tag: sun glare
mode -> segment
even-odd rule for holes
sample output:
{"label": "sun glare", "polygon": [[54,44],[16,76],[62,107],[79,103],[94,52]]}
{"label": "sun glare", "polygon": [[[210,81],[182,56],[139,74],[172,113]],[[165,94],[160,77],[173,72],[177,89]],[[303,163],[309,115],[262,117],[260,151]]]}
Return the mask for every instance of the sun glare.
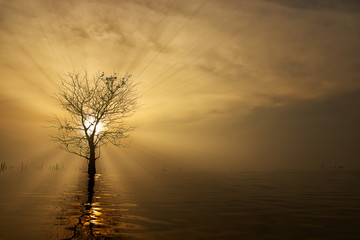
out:
{"label": "sun glare", "polygon": [[[94,131],[96,122],[95,118],[91,117],[92,118],[86,119],[84,123],[87,128],[92,132]],[[96,134],[100,132],[103,126],[104,125],[100,122],[99,122],[96,127],[96,132],[95,132]]]}

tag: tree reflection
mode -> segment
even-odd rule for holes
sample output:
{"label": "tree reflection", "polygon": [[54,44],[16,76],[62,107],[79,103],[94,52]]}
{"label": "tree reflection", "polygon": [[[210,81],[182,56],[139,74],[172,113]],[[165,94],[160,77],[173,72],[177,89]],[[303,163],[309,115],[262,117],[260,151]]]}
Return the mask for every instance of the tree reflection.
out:
{"label": "tree reflection", "polygon": [[99,174],[89,173],[88,175],[87,194],[87,198],[86,202],[82,204],[81,215],[78,217],[77,222],[72,229],[73,233],[71,237],[66,239],[124,239],[120,236],[112,237],[105,235],[108,235],[103,225],[102,213],[102,209],[98,202],[94,202],[94,194],[95,180],[100,176]]}
{"label": "tree reflection", "polygon": [[94,220],[96,221],[97,216],[95,215],[99,215],[101,209],[96,209],[98,212],[98,214],[94,215],[93,202],[94,194],[95,178],[95,174],[93,173],[89,173],[88,175],[87,196],[87,201],[83,204],[82,215],[80,215],[78,219],[78,223],[74,226],[73,231],[73,235],[69,238],[67,239],[82,239],[86,238],[90,239],[95,237],[93,229],[94,222],[92,221]]}

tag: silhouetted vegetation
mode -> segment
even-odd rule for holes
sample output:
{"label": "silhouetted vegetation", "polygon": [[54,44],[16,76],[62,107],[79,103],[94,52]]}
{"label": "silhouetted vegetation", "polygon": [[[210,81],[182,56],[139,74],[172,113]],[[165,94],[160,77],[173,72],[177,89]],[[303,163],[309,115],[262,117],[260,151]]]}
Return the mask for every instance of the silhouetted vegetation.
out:
{"label": "silhouetted vegetation", "polygon": [[88,173],[95,173],[95,160],[100,157],[100,147],[109,142],[117,146],[122,146],[126,145],[130,142],[123,140],[129,137],[129,134],[134,128],[126,123],[127,118],[135,111],[137,97],[135,93],[136,84],[132,82],[130,74],[123,77],[117,77],[116,74],[106,77],[104,73],[89,78],[85,70],[84,74],[76,73],[70,73],[61,79],[61,83],[56,97],[68,116],[60,119],[57,115],[51,122],[53,127],[58,130],[57,135],[51,137],[53,140],[61,144],[64,149],[69,152],[75,154],[88,160]]}

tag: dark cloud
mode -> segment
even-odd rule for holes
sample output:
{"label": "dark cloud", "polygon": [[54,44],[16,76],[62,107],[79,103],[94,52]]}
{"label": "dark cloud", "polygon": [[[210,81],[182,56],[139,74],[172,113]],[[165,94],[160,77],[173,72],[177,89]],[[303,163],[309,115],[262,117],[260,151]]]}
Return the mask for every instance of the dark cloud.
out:
{"label": "dark cloud", "polygon": [[322,10],[347,11],[345,12],[356,12],[360,11],[360,2],[357,0],[264,0],[267,1],[272,2],[285,6],[293,8],[303,9]]}
{"label": "dark cloud", "polygon": [[360,154],[360,149],[358,145],[360,130],[360,112],[357,110],[360,105],[360,91],[355,91],[322,99],[302,101],[295,101],[291,104],[279,107],[264,107],[255,109],[251,114],[236,123],[232,123],[233,127],[238,129],[237,131],[242,132],[236,137],[244,140],[244,145],[250,149],[259,149],[259,151],[249,152],[246,154],[248,158],[267,167],[272,164],[276,167],[280,167],[298,166],[301,168],[307,167],[320,169],[321,163],[324,162],[329,166],[341,165],[351,169],[355,168],[360,169],[360,164],[359,160]]}
{"label": "dark cloud", "polygon": [[73,27],[71,30],[72,33],[76,36],[78,36],[82,38],[90,38],[90,36],[83,28],[77,27]]}

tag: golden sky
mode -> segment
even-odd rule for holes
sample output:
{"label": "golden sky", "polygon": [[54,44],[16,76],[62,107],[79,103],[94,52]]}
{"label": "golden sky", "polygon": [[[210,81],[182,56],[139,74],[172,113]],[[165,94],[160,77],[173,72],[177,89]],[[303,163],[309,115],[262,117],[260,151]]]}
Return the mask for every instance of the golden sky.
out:
{"label": "golden sky", "polygon": [[357,1],[285,0],[184,0],[81,0],[75,1],[19,0],[9,1],[1,0],[0,5],[0,123],[1,151],[6,161],[19,161],[34,155],[44,156],[62,154],[49,140],[47,129],[43,128],[52,113],[60,113],[60,108],[53,97],[60,75],[85,69],[92,73],[100,71],[133,74],[135,81],[139,83],[140,107],[132,119],[137,128],[133,135],[133,145],[130,149],[109,151],[120,155],[125,152],[141,165],[167,165],[200,169],[221,168],[257,169],[290,167],[318,168],[324,160],[329,166],[343,165],[350,169],[358,167],[359,150],[356,143],[359,139],[360,67],[360,5]]}

